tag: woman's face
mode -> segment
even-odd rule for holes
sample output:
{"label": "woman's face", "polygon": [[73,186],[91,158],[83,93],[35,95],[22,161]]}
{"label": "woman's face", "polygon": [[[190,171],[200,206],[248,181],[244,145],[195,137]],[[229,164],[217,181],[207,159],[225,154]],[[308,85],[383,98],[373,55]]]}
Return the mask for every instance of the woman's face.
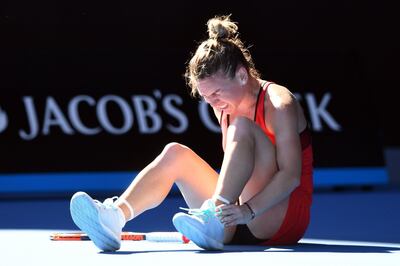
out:
{"label": "woman's face", "polygon": [[205,78],[198,81],[197,88],[200,95],[208,103],[215,109],[221,112],[222,111],[229,114],[234,113],[241,101],[243,97],[244,93],[244,87],[238,78],[236,74],[234,78],[227,77],[225,74],[218,73],[210,77]]}

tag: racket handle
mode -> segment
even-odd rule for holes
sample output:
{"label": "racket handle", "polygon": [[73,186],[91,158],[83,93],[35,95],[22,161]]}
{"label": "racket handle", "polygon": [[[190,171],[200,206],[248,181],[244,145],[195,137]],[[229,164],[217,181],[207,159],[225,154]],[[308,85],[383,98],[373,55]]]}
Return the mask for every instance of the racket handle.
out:
{"label": "racket handle", "polygon": [[188,239],[180,233],[178,232],[149,232],[151,233],[146,233],[146,240],[150,241],[161,242],[176,242],[187,243],[191,240]]}

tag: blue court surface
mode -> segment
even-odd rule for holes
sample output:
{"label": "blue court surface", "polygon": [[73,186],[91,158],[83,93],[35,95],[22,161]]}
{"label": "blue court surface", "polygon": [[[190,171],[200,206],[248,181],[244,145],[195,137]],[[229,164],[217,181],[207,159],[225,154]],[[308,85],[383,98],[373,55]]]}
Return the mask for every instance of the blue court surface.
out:
{"label": "blue court surface", "polygon": [[[199,265],[216,265],[221,264],[238,265],[254,263],[273,265],[400,265],[400,190],[380,190],[368,191],[315,192],[314,197],[311,225],[304,237],[297,246],[226,246],[225,250],[220,252],[203,251],[193,244],[163,243],[144,241],[123,241],[122,248],[116,252],[101,252],[89,241],[51,241],[49,237],[51,233],[62,232],[78,231],[69,215],[69,198],[49,199],[40,199],[0,200],[0,255],[0,266],[21,265],[180,265],[194,264]],[[158,207],[145,213],[127,224],[123,231],[149,232],[174,230],[171,219],[180,206],[185,206],[183,199],[177,195],[169,197]]]}

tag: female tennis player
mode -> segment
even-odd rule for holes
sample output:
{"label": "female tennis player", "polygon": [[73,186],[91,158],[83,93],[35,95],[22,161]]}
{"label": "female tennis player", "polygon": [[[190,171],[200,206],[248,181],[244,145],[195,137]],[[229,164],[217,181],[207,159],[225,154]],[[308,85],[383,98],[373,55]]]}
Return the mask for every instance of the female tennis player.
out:
{"label": "female tennis player", "polygon": [[304,234],[309,223],[313,186],[312,178],[313,170],[313,159],[310,132],[301,107],[291,92],[283,86],[261,79],[248,50],[239,38],[237,23],[232,22],[229,16],[213,17],[207,22],[209,38],[200,44],[187,66],[186,77],[193,94],[202,97],[213,109],[222,129],[223,162],[219,174],[187,146],[177,143],[169,143],[158,156],[138,174],[132,183],[121,196],[108,199],[102,203],[92,199],[89,195],[83,192],[78,192],[71,198],[70,209],[72,217],[77,226],[86,233],[99,249],[110,251],[119,249],[122,229],[126,222],[148,210],[157,206],[165,199],[174,183],[177,185],[190,209],[188,213],[177,213],[173,218],[173,223],[177,230],[200,247],[207,250],[222,250],[225,244],[240,244],[287,245],[295,244]]}

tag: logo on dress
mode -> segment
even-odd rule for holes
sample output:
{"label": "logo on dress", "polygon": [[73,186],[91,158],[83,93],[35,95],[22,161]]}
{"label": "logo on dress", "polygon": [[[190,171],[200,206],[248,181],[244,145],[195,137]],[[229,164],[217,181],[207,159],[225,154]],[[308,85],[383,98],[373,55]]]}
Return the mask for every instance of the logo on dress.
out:
{"label": "logo on dress", "polygon": [[0,105],[0,133],[1,133],[7,128],[8,122],[8,118],[6,112],[3,110],[2,109]]}

